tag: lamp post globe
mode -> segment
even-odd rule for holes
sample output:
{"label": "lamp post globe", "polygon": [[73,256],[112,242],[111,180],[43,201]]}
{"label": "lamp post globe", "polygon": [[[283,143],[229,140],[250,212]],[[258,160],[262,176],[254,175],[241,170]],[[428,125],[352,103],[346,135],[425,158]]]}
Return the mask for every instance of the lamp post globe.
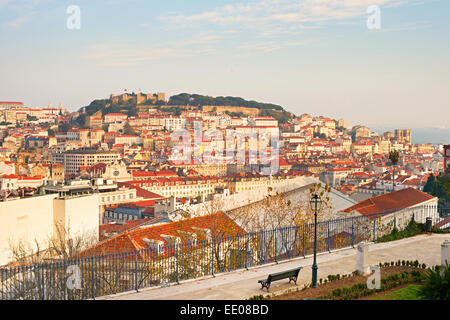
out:
{"label": "lamp post globe", "polygon": [[321,209],[322,201],[320,197],[316,194],[315,194],[311,197],[310,204],[311,210],[316,214]]}

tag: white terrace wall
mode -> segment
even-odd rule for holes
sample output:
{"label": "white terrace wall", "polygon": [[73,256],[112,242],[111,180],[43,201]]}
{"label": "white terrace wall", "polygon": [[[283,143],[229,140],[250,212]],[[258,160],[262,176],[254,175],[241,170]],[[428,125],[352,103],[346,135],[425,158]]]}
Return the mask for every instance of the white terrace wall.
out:
{"label": "white terrace wall", "polygon": [[65,228],[63,230],[69,231],[70,233],[69,237],[88,237],[92,240],[98,241],[99,237],[99,197],[98,193],[93,195],[61,199],[55,199],[53,208],[54,212],[53,229],[54,234],[58,236],[58,229]]}
{"label": "white terrace wall", "polygon": [[35,240],[42,246],[53,232],[53,200],[57,195],[55,194],[8,201],[0,202],[0,265],[8,263],[12,257],[10,249],[11,245],[15,246],[20,242],[31,246],[34,251],[36,249]]}
{"label": "white terrace wall", "polygon": [[56,228],[57,223],[63,229],[70,231],[72,238],[80,235],[89,236],[92,241],[98,241],[99,219],[99,195],[92,195],[73,198],[59,199],[57,194],[52,194],[15,200],[0,202],[0,266],[11,262],[12,258],[11,248],[21,243],[27,246],[32,250],[37,250],[36,240],[40,249],[46,249],[50,238],[57,235]]}
{"label": "white terrace wall", "polygon": [[425,223],[427,217],[431,217],[433,220],[433,224],[437,222],[438,214],[437,209],[438,199],[434,198],[425,202],[412,206],[384,216],[380,219],[381,225],[387,225],[395,220],[396,227],[400,230],[404,229],[408,224],[411,220],[414,214],[414,220],[419,223]]}

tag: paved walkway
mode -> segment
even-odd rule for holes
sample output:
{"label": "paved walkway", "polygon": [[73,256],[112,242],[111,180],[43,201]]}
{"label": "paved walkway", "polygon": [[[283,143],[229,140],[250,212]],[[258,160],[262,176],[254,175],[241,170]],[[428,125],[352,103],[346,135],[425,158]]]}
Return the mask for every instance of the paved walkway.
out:
{"label": "paved walkway", "polygon": [[[270,273],[282,271],[300,266],[305,267],[301,271],[296,285],[283,280],[272,283],[270,293],[279,294],[288,290],[296,290],[311,282],[312,255],[305,258],[299,258],[285,262],[256,267],[246,270],[237,271],[205,278],[186,281],[178,285],[176,284],[163,288],[159,287],[144,289],[139,292],[134,291],[103,297],[96,299],[149,300],[227,300],[233,299],[242,300],[260,294],[267,295],[266,290],[262,291],[257,281],[266,277]],[[441,263],[441,245],[444,240],[450,240],[450,234],[434,234],[432,235],[421,235],[397,241],[376,244],[370,242],[369,249],[369,261],[371,265],[376,265],[380,262],[387,262],[401,260],[418,260],[428,266]],[[325,278],[330,274],[344,274],[353,272],[356,264],[356,247],[321,254],[317,255],[318,269],[318,279]]]}

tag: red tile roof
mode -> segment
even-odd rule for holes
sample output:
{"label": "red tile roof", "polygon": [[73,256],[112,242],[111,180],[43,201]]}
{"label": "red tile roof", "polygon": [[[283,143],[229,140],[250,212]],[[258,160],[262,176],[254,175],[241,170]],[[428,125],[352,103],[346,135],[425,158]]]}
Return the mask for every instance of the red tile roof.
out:
{"label": "red tile roof", "polygon": [[9,105],[13,104],[22,105],[24,104],[21,102],[0,102],[0,105]]}
{"label": "red tile roof", "polygon": [[132,173],[133,177],[156,177],[160,176],[164,177],[169,176],[178,176],[175,172],[167,170],[161,170],[159,171],[136,171]]}
{"label": "red tile roof", "polygon": [[105,224],[99,226],[99,231],[100,241],[104,240],[109,237],[108,236],[107,234],[120,233],[122,233],[128,230],[132,229],[149,221],[153,219],[151,218],[144,218],[146,219],[142,219],[126,221],[124,224],[117,223],[113,223]]}
{"label": "red tile roof", "polygon": [[118,182],[118,186],[120,187],[124,186],[129,188],[133,188],[136,189],[136,193],[137,197],[142,197],[147,200],[151,200],[149,199],[155,200],[166,199],[166,197],[160,195],[150,191],[144,189],[138,186],[124,182]]}
{"label": "red tile roof", "polygon": [[348,212],[354,211],[359,213],[362,215],[371,215],[394,212],[400,210],[434,199],[436,198],[432,196],[413,188],[408,188],[373,197],[360,202],[339,212]]}
{"label": "red tile roof", "polygon": [[[165,224],[141,228],[125,232],[114,237],[102,241],[93,247],[82,252],[80,256],[87,256],[116,253],[135,251],[136,250],[149,249],[148,245],[144,242],[144,238],[163,241],[166,246],[168,244],[161,235],[169,235],[179,237],[179,231],[194,233],[198,234],[200,232],[192,227],[211,229],[211,237],[222,237],[240,234],[244,234],[244,230],[242,229],[224,213],[219,212],[214,214],[179,221]],[[139,255],[139,259],[144,259],[142,255]],[[165,254],[169,254],[166,250]]]}

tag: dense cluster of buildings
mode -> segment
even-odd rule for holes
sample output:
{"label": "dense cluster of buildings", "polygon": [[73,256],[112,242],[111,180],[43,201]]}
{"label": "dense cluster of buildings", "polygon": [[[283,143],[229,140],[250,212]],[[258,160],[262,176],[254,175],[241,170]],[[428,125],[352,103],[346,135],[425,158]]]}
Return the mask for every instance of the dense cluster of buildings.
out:
{"label": "dense cluster of buildings", "polygon": [[[18,102],[0,102],[0,224],[6,228],[0,237],[0,252],[7,252],[7,239],[21,237],[29,241],[54,234],[57,221],[74,232],[93,232],[98,240],[103,240],[139,226],[159,226],[196,218],[189,211],[189,206],[198,206],[219,197],[223,200],[234,199],[237,206],[243,203],[238,195],[248,194],[246,205],[253,197],[259,200],[269,189],[292,190],[320,180],[327,183],[354,203],[395,190],[422,190],[430,174],[444,171],[444,155],[450,156],[450,149],[437,145],[412,145],[410,130],[395,130],[381,135],[360,124],[349,129],[346,119],[337,120],[304,114],[282,123],[272,116],[260,116],[252,112],[228,113],[225,108],[183,107],[179,113],[159,110],[157,103],[165,104],[165,94],[111,95],[111,103],[134,103],[138,112],[136,116],[102,110],[86,116],[85,126],[81,127],[74,120],[87,111],[70,113],[62,107],[30,108]],[[400,162],[394,167],[388,157],[391,150],[400,152]],[[178,227],[200,235],[208,227],[192,225],[186,228]],[[275,164],[275,170],[263,173],[268,164]],[[187,149],[193,154],[187,159],[181,157]],[[7,262],[8,256],[0,258],[0,264]],[[239,147],[243,150],[242,157],[237,156]],[[155,243],[159,245],[163,239],[159,236]],[[216,213],[204,211],[199,216]]]}

